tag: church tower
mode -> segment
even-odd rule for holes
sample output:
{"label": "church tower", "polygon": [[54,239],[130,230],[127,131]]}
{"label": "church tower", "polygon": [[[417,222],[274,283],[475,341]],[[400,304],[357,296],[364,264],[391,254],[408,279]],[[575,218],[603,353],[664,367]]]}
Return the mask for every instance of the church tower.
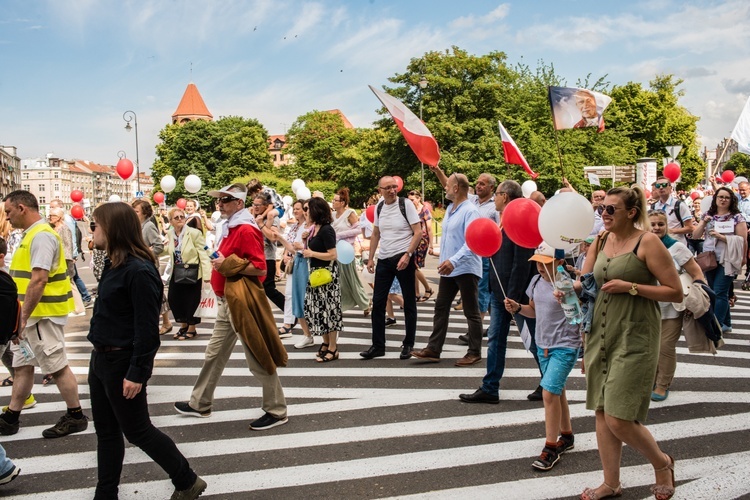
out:
{"label": "church tower", "polygon": [[172,124],[182,124],[194,120],[201,120],[212,121],[213,117],[204,102],[195,84],[189,83],[179,104],[172,116]]}

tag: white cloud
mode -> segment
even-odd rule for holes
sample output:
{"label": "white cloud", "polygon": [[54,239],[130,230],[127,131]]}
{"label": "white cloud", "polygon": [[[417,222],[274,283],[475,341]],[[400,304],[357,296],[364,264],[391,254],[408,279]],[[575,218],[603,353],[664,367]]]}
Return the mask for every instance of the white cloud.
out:
{"label": "white cloud", "polygon": [[472,28],[476,26],[485,26],[490,25],[507,17],[510,11],[510,4],[504,3],[483,16],[476,16],[472,14],[460,17],[448,23],[450,28],[460,30]]}
{"label": "white cloud", "polygon": [[292,39],[296,37],[302,37],[307,34],[320,24],[323,19],[324,14],[324,10],[323,6],[317,3],[305,3],[299,13],[292,27],[287,30],[285,35],[287,39]]}

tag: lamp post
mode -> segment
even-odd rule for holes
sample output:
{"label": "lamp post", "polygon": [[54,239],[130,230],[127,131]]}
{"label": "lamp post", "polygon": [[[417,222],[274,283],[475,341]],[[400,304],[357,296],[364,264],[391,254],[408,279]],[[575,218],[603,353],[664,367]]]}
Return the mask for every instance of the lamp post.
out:
{"label": "lamp post", "polygon": [[[420,121],[422,121],[423,107],[423,96],[424,90],[427,86],[428,82],[424,75],[422,75],[418,83],[420,90]],[[425,164],[421,163],[421,182],[422,188],[421,192],[423,201],[426,199],[425,187],[424,174],[424,165]]]}
{"label": "lamp post", "polygon": [[[140,181],[139,158],[138,133],[137,118],[136,113],[128,109],[123,115],[123,119],[127,122],[125,128],[128,132],[133,128],[135,129],[136,157],[136,173],[137,191],[140,192]],[[132,127],[130,123],[132,119],[134,124]]]}

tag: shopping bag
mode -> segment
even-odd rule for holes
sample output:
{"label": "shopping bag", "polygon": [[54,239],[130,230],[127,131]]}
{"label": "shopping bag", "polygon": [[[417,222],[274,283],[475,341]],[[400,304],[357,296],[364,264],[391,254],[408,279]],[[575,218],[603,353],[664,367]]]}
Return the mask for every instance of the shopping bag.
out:
{"label": "shopping bag", "polygon": [[82,297],[75,284],[75,283],[71,282],[71,288],[73,296],[74,302],[74,314],[81,315],[85,314],[85,306],[83,302]]}
{"label": "shopping bag", "polygon": [[204,285],[201,292],[201,297],[198,308],[196,310],[194,316],[206,319],[214,319],[217,317],[218,309],[217,298],[210,285]]}

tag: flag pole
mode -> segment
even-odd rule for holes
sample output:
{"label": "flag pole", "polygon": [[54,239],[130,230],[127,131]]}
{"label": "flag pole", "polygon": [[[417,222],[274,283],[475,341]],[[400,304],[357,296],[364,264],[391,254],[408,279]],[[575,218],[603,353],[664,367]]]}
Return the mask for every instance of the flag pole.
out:
{"label": "flag pole", "polygon": [[551,86],[548,86],[548,100],[550,107],[551,117],[554,133],[555,140],[557,149],[560,166],[561,178],[564,181],[565,178],[563,160],[558,136],[558,131],[555,125],[555,120],[553,107],[552,100],[551,90]]}

